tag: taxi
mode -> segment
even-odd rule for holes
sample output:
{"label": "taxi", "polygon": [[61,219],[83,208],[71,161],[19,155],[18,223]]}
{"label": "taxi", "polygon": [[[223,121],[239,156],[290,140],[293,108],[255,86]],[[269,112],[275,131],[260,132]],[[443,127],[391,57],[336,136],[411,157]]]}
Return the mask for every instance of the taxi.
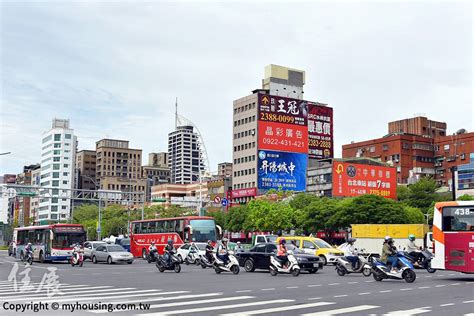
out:
{"label": "taxi", "polygon": [[306,253],[311,254],[318,256],[323,264],[326,265],[329,263],[335,264],[338,258],[344,255],[343,251],[340,250],[332,246],[325,241],[321,239],[313,237],[301,236],[282,236],[277,239],[277,245],[281,238],[285,238],[287,244],[293,243],[297,247]]}

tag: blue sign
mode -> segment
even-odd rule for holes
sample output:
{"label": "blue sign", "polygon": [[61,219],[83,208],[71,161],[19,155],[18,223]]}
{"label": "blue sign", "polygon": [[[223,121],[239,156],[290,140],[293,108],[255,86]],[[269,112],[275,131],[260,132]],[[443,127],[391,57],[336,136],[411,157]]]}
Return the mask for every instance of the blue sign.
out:
{"label": "blue sign", "polygon": [[226,198],[223,198],[221,202],[222,206],[228,206],[229,202]]}
{"label": "blue sign", "polygon": [[308,159],[307,154],[273,151],[265,151],[261,150],[258,154],[258,190],[265,190],[274,189],[281,190],[302,191],[306,191],[306,176]]}

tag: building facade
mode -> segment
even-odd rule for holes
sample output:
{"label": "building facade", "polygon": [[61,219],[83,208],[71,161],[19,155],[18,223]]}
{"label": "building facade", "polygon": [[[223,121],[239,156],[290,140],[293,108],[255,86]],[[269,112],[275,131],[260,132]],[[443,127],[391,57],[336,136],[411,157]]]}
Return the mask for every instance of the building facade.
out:
{"label": "building facade", "polygon": [[175,131],[168,134],[168,166],[170,170],[170,178],[171,183],[182,184],[188,184],[199,181],[200,175],[205,168],[202,158],[198,135],[194,130],[194,126],[178,126]]}
{"label": "building facade", "polygon": [[[38,224],[38,216],[39,204],[40,198],[37,196],[30,198],[30,223]],[[40,186],[41,184],[41,165],[39,164],[32,169],[31,170],[31,185],[34,186]]]}
{"label": "building facade", "polygon": [[142,150],[129,148],[129,141],[110,139],[103,139],[96,142],[96,173],[95,177],[98,185],[101,190],[108,190],[126,192],[130,192],[132,201],[128,201],[133,204],[139,204],[143,202],[143,197],[138,194],[145,192],[146,185],[146,181],[142,176]]}
{"label": "building facade", "polygon": [[77,152],[76,159],[77,184],[77,189],[92,190],[97,190],[96,183],[96,151],[92,150],[82,150]]}
{"label": "building facade", "polygon": [[446,136],[447,124],[443,122],[439,122],[431,120],[425,117],[419,116],[417,117],[411,118],[390,122],[388,124],[388,133],[391,134],[399,133],[419,135],[425,137],[434,138],[439,137]]}
{"label": "building facade", "polygon": [[470,153],[470,159],[469,163],[458,166],[455,176],[456,184],[456,196],[458,197],[466,194],[474,197],[474,153]]}
{"label": "building facade", "polygon": [[54,119],[52,123],[52,128],[43,134],[42,140],[41,173],[41,186],[50,188],[52,198],[42,198],[39,203],[38,216],[38,221],[53,221],[68,220],[70,215],[71,203],[69,199],[61,197],[65,190],[71,190],[74,188],[75,166],[75,157],[77,145],[77,141],[73,129],[70,128],[69,120],[58,119]]}
{"label": "building facade", "polygon": [[[32,198],[28,196],[16,196],[15,199],[14,222],[17,225],[21,227],[26,226],[35,222],[30,220],[36,218],[31,216],[31,202]],[[40,165],[30,165],[25,167],[24,165],[23,172],[17,175],[16,180],[16,184],[27,186],[30,186],[32,182],[33,170],[35,170],[36,175],[40,169]]]}
{"label": "building facade", "polygon": [[229,162],[218,163],[217,177],[222,179],[225,178],[232,178],[233,172],[233,164]]}
{"label": "building facade", "polygon": [[150,153],[148,157],[148,164],[142,167],[142,176],[146,181],[146,200],[150,202],[151,196],[151,187],[161,184],[170,182],[170,170],[168,167],[168,163],[167,159],[168,155],[167,153]]}
{"label": "building facade", "polygon": [[179,184],[167,183],[165,184],[156,185],[151,188],[152,205],[161,205],[167,207],[171,205],[176,205],[187,208],[196,210],[200,209],[201,201],[204,207],[209,201],[209,197],[207,183]]}

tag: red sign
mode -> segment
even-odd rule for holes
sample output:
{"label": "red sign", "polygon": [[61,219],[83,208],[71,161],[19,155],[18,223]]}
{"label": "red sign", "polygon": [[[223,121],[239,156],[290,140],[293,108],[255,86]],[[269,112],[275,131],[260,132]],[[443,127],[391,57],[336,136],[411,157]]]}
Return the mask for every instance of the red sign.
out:
{"label": "red sign", "polygon": [[307,126],[307,115],[308,111],[307,106],[307,101],[264,94],[259,95],[258,111],[259,121],[264,121],[305,126]]}
{"label": "red sign", "polygon": [[308,132],[306,126],[268,122],[263,121],[259,123],[258,134],[258,148],[260,149],[290,152],[307,153],[308,149]]}
{"label": "red sign", "polygon": [[248,188],[246,189],[242,189],[232,190],[231,193],[231,197],[232,199],[236,198],[252,196],[256,196],[257,192],[256,188]]}
{"label": "red sign", "polygon": [[356,164],[345,162],[340,162],[334,161],[332,174],[333,196],[356,196],[368,194],[378,195],[387,198],[396,199],[396,169],[392,167],[376,166],[361,164]]}
{"label": "red sign", "polygon": [[321,159],[324,158],[333,158],[333,110],[332,108],[319,103],[310,103],[308,105],[308,138],[309,158]]}

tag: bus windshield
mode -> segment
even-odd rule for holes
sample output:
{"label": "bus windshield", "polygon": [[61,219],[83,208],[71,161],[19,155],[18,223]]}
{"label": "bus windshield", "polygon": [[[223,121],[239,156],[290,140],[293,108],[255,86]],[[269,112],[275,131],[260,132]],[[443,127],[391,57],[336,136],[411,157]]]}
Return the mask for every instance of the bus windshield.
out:
{"label": "bus windshield", "polygon": [[85,235],[82,231],[82,233],[65,233],[67,232],[61,233],[56,232],[55,231],[53,240],[52,245],[53,248],[69,248],[74,244],[78,243],[81,244],[85,241]]}
{"label": "bus windshield", "polygon": [[458,206],[454,207],[443,207],[443,231],[449,232],[450,231],[456,232],[459,231],[474,231],[474,206]]}
{"label": "bus windshield", "polygon": [[194,220],[190,220],[190,224],[193,230],[192,237],[192,242],[206,242],[209,240],[216,241],[216,228],[215,221],[211,219],[198,219]]}

